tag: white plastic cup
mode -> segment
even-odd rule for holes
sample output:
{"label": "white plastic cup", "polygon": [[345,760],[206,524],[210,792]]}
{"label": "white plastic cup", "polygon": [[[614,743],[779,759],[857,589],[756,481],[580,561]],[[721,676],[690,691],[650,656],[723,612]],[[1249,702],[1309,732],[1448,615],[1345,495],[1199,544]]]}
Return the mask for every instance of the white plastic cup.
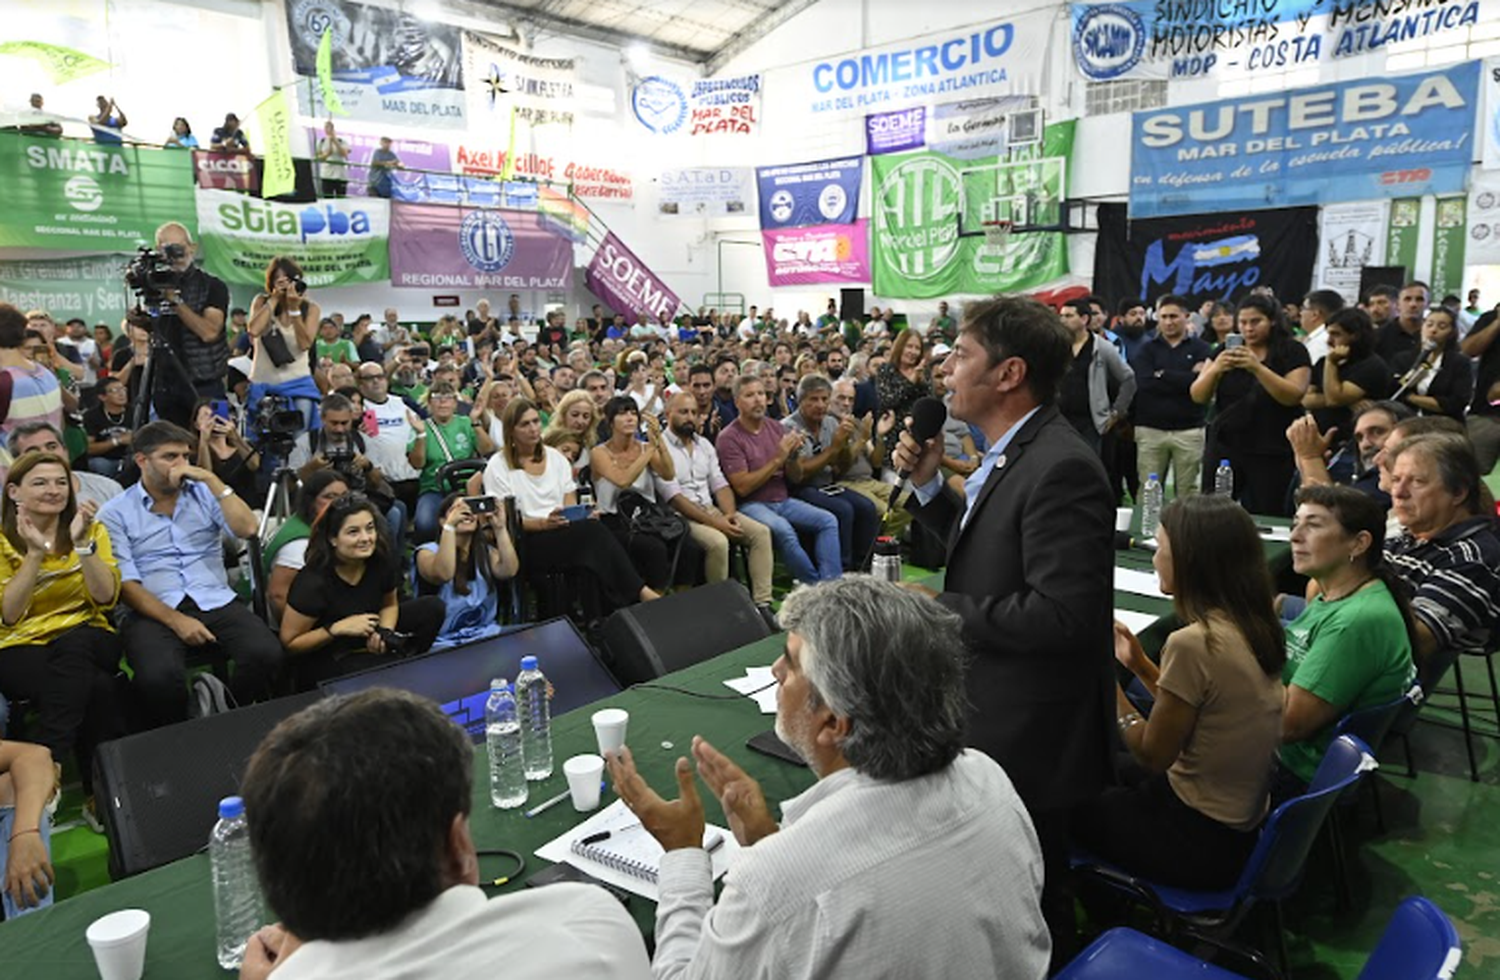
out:
{"label": "white plastic cup", "polygon": [[577,812],[585,812],[595,809],[600,805],[602,778],[605,762],[601,756],[593,754],[583,754],[572,757],[565,761],[563,769],[568,785],[573,805]]}
{"label": "white plastic cup", "polygon": [[622,709],[609,708],[596,711],[591,717],[596,735],[599,755],[607,757],[625,746],[629,713]]}
{"label": "white plastic cup", "polygon": [[102,980],[138,980],[142,977],[151,917],[147,911],[139,909],[127,909],[108,914],[94,921],[86,930],[86,938],[92,950]]}
{"label": "white plastic cup", "polygon": [[1130,532],[1133,516],[1133,508],[1127,507],[1121,507],[1116,509],[1116,519],[1115,527],[1118,532]]}

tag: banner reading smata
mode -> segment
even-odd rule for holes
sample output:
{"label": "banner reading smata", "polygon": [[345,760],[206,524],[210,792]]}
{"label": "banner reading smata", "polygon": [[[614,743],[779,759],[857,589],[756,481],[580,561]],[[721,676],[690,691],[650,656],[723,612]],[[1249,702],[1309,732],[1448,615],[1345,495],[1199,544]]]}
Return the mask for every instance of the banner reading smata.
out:
{"label": "banner reading smata", "polygon": [[5,219],[0,224],[0,246],[83,251],[128,251],[153,240],[157,225],[175,219],[194,229],[193,168],[190,154],[175,150],[99,144],[0,133],[0,200],[4,201]]}
{"label": "banner reading smata", "polygon": [[[1054,231],[1012,234],[1004,246],[990,246],[979,232],[986,220],[1007,219],[1023,224],[1061,223],[1060,205],[1066,196],[1066,176],[1073,143],[1074,121],[1049,124],[1041,145],[1011,149],[1005,156],[982,161],[957,160],[929,151],[872,157],[872,230],[873,288],[878,295],[895,298],[923,298],[1029,290],[1069,273],[1065,235]],[[961,226],[974,234],[960,235]]]}
{"label": "banner reading smata", "polygon": [[197,208],[201,252],[206,270],[230,283],[264,284],[266,269],[274,256],[283,255],[296,259],[309,286],[319,287],[384,281],[390,277],[387,248],[390,226],[389,202],[377,199],[325,199],[309,205],[282,204],[224,191],[198,191]]}
{"label": "banner reading smata", "polygon": [[638,81],[631,90],[631,108],[637,122],[649,132],[656,135],[709,136],[723,135],[748,136],[759,132],[762,79],[760,73],[732,78],[689,79],[652,75]]}
{"label": "banner reading smata", "polygon": [[813,226],[762,232],[769,284],[773,287],[835,283],[868,283],[870,279],[867,219],[861,219],[854,224]]}
{"label": "banner reading smata", "polygon": [[1312,207],[1235,212],[1141,220],[1128,220],[1124,204],[1104,203],[1098,209],[1099,232],[1095,255],[1094,290],[1109,297],[1131,296],[1151,306],[1160,295],[1175,294],[1187,297],[1195,307],[1203,301],[1238,301],[1259,285],[1272,287],[1278,296],[1302,296],[1309,290],[1317,249],[1317,209]]}
{"label": "banner reading smata", "polygon": [[[331,30],[332,85],[341,106],[350,118],[371,122],[424,127],[459,128],[465,127],[460,29],[440,22],[422,20],[400,10],[347,0],[286,0],[286,15],[296,74],[314,80],[318,79],[317,52],[325,31]],[[325,119],[330,113],[318,84],[298,85],[299,107],[304,115]]]}
{"label": "banner reading smata", "polygon": [[1286,92],[1134,113],[1129,213],[1135,218],[1462,191],[1470,166],[1479,64],[1472,62],[1435,72],[1331,84]]}
{"label": "banner reading smata", "polygon": [[854,220],[858,204],[863,160],[859,157],[780,166],[760,167],[756,169],[760,206],[760,223],[763,230],[819,224],[848,224]]}
{"label": "banner reading smata", "polygon": [[658,179],[659,202],[658,213],[663,216],[706,217],[721,217],[749,213],[754,193],[753,171],[749,168],[718,168],[696,167],[662,171]]}
{"label": "banner reading smata", "polygon": [[124,288],[123,271],[133,256],[122,254],[73,258],[0,261],[0,302],[9,303],[22,310],[41,309],[50,312],[59,323],[78,316],[91,323],[104,322],[117,334],[128,303],[134,300]]}
{"label": "banner reading smata", "polygon": [[626,314],[628,320],[633,322],[643,312],[648,319],[668,323],[681,305],[676,294],[610,231],[593,256],[585,272],[585,281],[589,290],[614,312]]}
{"label": "banner reading smata", "polygon": [[[1120,0],[1115,3],[1071,3],[1073,57],[1079,73],[1094,81],[1128,78],[1227,78],[1239,75],[1300,68],[1311,69],[1337,64],[1345,78],[1383,75],[1383,56],[1391,44],[1432,38],[1433,47],[1441,47],[1443,35],[1461,44],[1470,25],[1492,22],[1500,13],[1496,0],[1445,0],[1435,3],[1400,3],[1326,2],[1322,0],[1257,0],[1253,3],[1215,3],[1208,0]],[[1368,72],[1351,71],[1350,61],[1367,63]]]}
{"label": "banner reading smata", "polygon": [[1363,268],[1384,266],[1387,222],[1391,202],[1385,200],[1337,203],[1325,206],[1320,210],[1319,258],[1315,280],[1316,288],[1336,290],[1351,305],[1359,300],[1361,275]]}
{"label": "banner reading smata", "polygon": [[393,205],[391,254],[391,282],[397,287],[436,287],[470,289],[493,287],[517,289],[567,289],[572,283],[573,243],[544,225],[539,214],[534,212],[397,203]]}

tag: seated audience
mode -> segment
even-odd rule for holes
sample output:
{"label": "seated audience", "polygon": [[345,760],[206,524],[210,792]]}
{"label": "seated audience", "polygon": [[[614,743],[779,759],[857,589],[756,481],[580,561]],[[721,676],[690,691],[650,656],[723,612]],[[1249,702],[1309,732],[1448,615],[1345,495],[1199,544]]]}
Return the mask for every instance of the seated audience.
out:
{"label": "seated audience", "polygon": [[292,581],[305,564],[308,541],[313,523],[332,501],[351,491],[345,479],[338,471],[327,468],[313,472],[301,482],[290,514],[284,519],[263,550],[263,558],[267,579],[267,598],[273,620],[279,624]]}
{"label": "seated audience", "polygon": [[[1389,494],[1381,485],[1381,471],[1376,459],[1397,424],[1413,417],[1411,410],[1402,404],[1390,401],[1370,402],[1353,413],[1353,438],[1338,453],[1357,455],[1357,461],[1349,485],[1369,495],[1384,508],[1391,506]],[[1320,432],[1315,417],[1304,415],[1293,422],[1287,431],[1288,442],[1293,449],[1301,486],[1332,485],[1336,482],[1329,468],[1338,455],[1332,452],[1333,434]]]}
{"label": "seated audience", "polygon": [[[722,429],[716,442],[721,467],[735,493],[740,512],[768,527],[795,581],[810,583],[836,578],[842,574],[838,520],[831,514],[789,496],[788,475],[795,482],[802,472],[799,451],[805,438],[798,431],[787,431],[776,421],[768,418],[765,386],[753,373],[734,379],[737,417]],[[805,552],[799,538],[800,531],[814,534],[816,563]]]}
{"label": "seated audience", "polygon": [[352,493],[332,500],[312,525],[304,565],[291,583],[280,625],[280,641],[289,653],[300,688],[312,689],[322,680],[374,667],[430,649],[444,619],[443,601],[432,596],[400,601],[398,594],[401,569],[376,506],[362,494]]}
{"label": "seated audience", "polygon": [[443,602],[446,614],[433,649],[442,649],[468,643],[500,634],[498,584],[515,576],[519,567],[518,558],[506,526],[506,515],[504,501],[493,501],[497,509],[487,514],[476,514],[461,493],[451,493],[440,503],[441,530],[437,541],[420,545],[414,553],[417,595],[434,595]]}
{"label": "seated audience", "polygon": [[[380,506],[394,540],[394,546],[399,553],[404,539],[407,507],[376,460],[386,454],[384,446],[377,447],[380,436],[369,436],[357,426],[356,420],[363,421],[364,411],[356,412],[353,402],[345,395],[336,392],[327,396],[322,403],[320,428],[297,436],[286,464],[304,481],[320,471],[331,469],[340,474],[349,490],[364,493]],[[418,433],[424,424],[413,415],[409,422],[404,416],[402,420]],[[375,414],[377,428],[381,424],[378,410]]]}
{"label": "seated audience", "polygon": [[1116,694],[1119,733],[1131,760],[1123,769],[1125,786],[1108,790],[1075,813],[1073,828],[1077,843],[1091,853],[1157,883],[1196,889],[1225,889],[1235,882],[1255,845],[1268,804],[1267,787],[1281,737],[1285,641],[1273,605],[1272,585],[1255,524],[1245,510],[1224,497],[1193,495],[1175,498],[1163,510],[1154,562],[1162,592],[1172,595],[1178,619],[1187,624],[1167,637],[1157,666],[1145,653],[1138,639],[1123,625],[1115,623],[1115,655],[1156,701],[1145,719],[1119,687]]}
{"label": "seated audience", "polygon": [[799,453],[799,473],[793,494],[797,499],[833,514],[838,521],[842,568],[846,571],[857,571],[866,564],[879,527],[879,513],[874,503],[865,496],[851,491],[839,482],[842,475],[852,464],[857,450],[853,440],[860,423],[850,416],[839,418],[830,412],[831,382],[822,374],[809,374],[798,381],[794,409],[785,420],[786,427],[803,435]]}
{"label": "seated audience", "polygon": [[22,424],[35,421],[48,423],[59,430],[63,420],[62,390],[54,371],[33,361],[27,350],[27,319],[24,313],[9,303],[0,303],[0,369],[10,376],[11,393],[8,410],[0,421],[0,434],[7,435]]}
{"label": "seated audience", "polygon": [[251,937],[240,973],[241,979],[347,977],[427,977],[493,973],[500,958],[506,980],[574,977],[607,980],[647,980],[651,973],[639,930],[619,902],[597,886],[567,883],[489,898],[479,889],[480,870],[469,824],[474,797],[474,752],[466,735],[429,700],[389,689],[324,700],[283,721],[265,738],[250,761],[243,784],[252,851],[269,915],[280,921]]}
{"label": "seated audience", "polygon": [[1343,486],[1312,486],[1299,491],[1291,541],[1293,570],[1315,581],[1318,594],[1286,628],[1286,661],[1281,678],[1287,686],[1282,719],[1282,743],[1272,801],[1278,803],[1303,791],[1318,767],[1339,719],[1352,711],[1401,698],[1415,679],[1410,608],[1380,548],[1386,522],[1381,508],[1367,495]]}
{"label": "seated audience", "polygon": [[[196,446],[196,465],[215,474],[244,500],[255,501],[257,488],[256,477],[261,459],[260,452],[243,438],[232,418],[215,412],[215,400],[200,399],[193,409],[193,421]],[[227,401],[218,403],[227,408]]]}
{"label": "seated audience", "polygon": [[505,413],[503,447],[491,457],[480,479],[484,494],[503,500],[514,496],[522,520],[525,558],[524,575],[555,571],[572,572],[587,571],[594,577],[610,610],[634,603],[660,597],[645,583],[612,533],[601,522],[589,518],[570,520],[562,511],[577,504],[576,485],[569,462],[562,454],[542,443],[540,416],[530,400],[519,397],[511,402]]}
{"label": "seated audience", "polygon": [[[62,435],[52,424],[42,421],[33,421],[20,424],[11,431],[6,444],[12,460],[27,452],[39,452],[52,454],[66,461],[67,453]],[[72,480],[79,503],[89,502],[100,508],[106,503],[124,492],[124,488],[113,479],[85,470],[72,470]]]}
{"label": "seated audience", "polygon": [[592,449],[597,443],[597,424],[600,420],[601,413],[597,410],[591,395],[583,390],[575,390],[569,392],[561,398],[546,429],[546,435],[562,432],[574,434],[579,448],[578,454],[573,460],[573,472],[577,474],[588,468],[591,474]]}
{"label": "seated audience", "polygon": [[458,392],[450,383],[435,383],[428,400],[431,416],[423,422],[414,426],[415,432],[408,456],[410,463],[420,470],[419,494],[413,525],[417,541],[428,541],[436,537],[440,506],[448,488],[439,485],[439,471],[448,463],[493,454],[495,446],[484,428],[476,425],[473,416],[457,414]]}
{"label": "seated audience", "polygon": [[[649,587],[663,593],[673,584],[674,571],[690,572],[695,577],[700,555],[691,538],[680,534],[669,539],[661,534],[642,532],[628,517],[641,502],[665,506],[680,490],[675,483],[675,464],[664,442],[655,416],[642,414],[629,396],[616,396],[605,405],[604,420],[612,435],[597,446],[591,457],[597,511],[602,522],[612,531]],[[645,441],[636,438],[639,432]]]}
{"label": "seated audience", "polygon": [[189,700],[184,668],[189,648],[202,649],[234,662],[229,686],[240,706],[267,696],[283,657],[282,647],[264,622],[239,601],[225,579],[222,536],[247,538],[259,531],[252,509],[213,473],[189,464],[191,436],[173,423],[158,421],[142,426],[133,437],[134,462],[141,472],[140,481],[100,509],[99,520],[108,530],[122,581],[120,597],[129,610],[121,629],[127,659],[134,673],[133,682],[154,725],[185,720]]}
{"label": "seated audience", "polygon": [[120,577],[105,528],[94,520],[98,505],[77,501],[66,462],[55,455],[30,451],[15,461],[6,476],[0,510],[0,694],[11,700],[22,698],[32,701],[41,719],[36,740],[49,749],[59,766],[70,752],[77,756],[81,781],[92,814],[92,762],[94,746],[125,733],[125,723],[114,685],[121,655],[120,640],[108,617],[119,596]]}
{"label": "seated audience", "polygon": [[126,383],[118,378],[110,377],[98,382],[98,402],[84,413],[82,423],[88,439],[87,469],[91,472],[119,481],[129,459],[131,430],[129,418],[130,408]]}
{"label": "seated audience", "polygon": [[58,772],[46,747],[13,740],[0,741],[0,839],[8,843],[0,847],[0,905],[7,921],[53,904],[55,875],[51,860],[51,816],[47,811],[49,801],[60,792]]}
{"label": "seated audience", "polygon": [[882,519],[886,516],[896,489],[892,484],[876,478],[884,464],[884,436],[896,424],[893,412],[882,413],[877,421],[874,411],[861,417],[855,412],[856,386],[852,379],[844,377],[834,381],[830,410],[838,420],[854,417],[859,428],[850,443],[854,446],[853,457],[840,482],[850,489],[863,495],[876,504],[877,512]]}
{"label": "seated audience", "polygon": [[680,799],[665,803],[640,777],[628,748],[608,760],[615,790],[662,846],[653,967],[655,977],[1045,977],[1051,944],[1040,906],[1043,867],[1038,840],[1025,808],[1001,766],[977,750],[965,750],[964,644],[959,617],[935,602],[869,577],[852,577],[794,591],[782,608],[788,643],[773,668],[778,684],[776,731],[819,777],[815,786],[781,805],[783,820],[778,826],[756,781],[700,737],[692,741],[698,774],[719,802],[742,848],[715,903],[709,854],[703,849],[705,813],[688,759],[676,763]]}
{"label": "seated audience", "polygon": [[1475,370],[1473,361],[1459,348],[1459,335],[1454,312],[1440,305],[1429,310],[1422,326],[1422,346],[1419,350],[1402,352],[1391,366],[1396,377],[1401,402],[1422,415],[1440,414],[1463,421],[1474,393]]}
{"label": "seated audience", "polygon": [[1461,343],[1462,352],[1476,363],[1473,397],[1465,423],[1475,448],[1479,471],[1484,475],[1491,472],[1500,456],[1500,345],[1495,342],[1500,336],[1500,305],[1479,317]]}
{"label": "seated audience", "polygon": [[[1346,308],[1333,313],[1327,320],[1325,331],[1328,351],[1323,359],[1314,363],[1307,392],[1302,399],[1302,406],[1311,412],[1323,431],[1333,430],[1332,446],[1336,449],[1342,447],[1351,436],[1353,409],[1363,403],[1386,398],[1396,389],[1391,368],[1373,349],[1375,331],[1367,313],[1357,308]],[[1353,465],[1350,459],[1347,465],[1342,462],[1336,468],[1340,475],[1347,473]]]}

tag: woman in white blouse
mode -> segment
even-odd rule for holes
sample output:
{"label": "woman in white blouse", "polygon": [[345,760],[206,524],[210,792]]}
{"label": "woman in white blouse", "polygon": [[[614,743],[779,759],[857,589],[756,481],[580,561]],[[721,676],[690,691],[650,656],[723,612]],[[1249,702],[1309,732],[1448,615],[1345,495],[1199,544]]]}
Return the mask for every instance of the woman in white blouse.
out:
{"label": "woman in white blouse", "polygon": [[523,524],[522,573],[528,575],[546,571],[589,572],[595,577],[610,608],[658,598],[660,594],[647,586],[612,533],[591,515],[565,516],[564,509],[577,506],[576,485],[569,460],[558,451],[543,444],[540,415],[534,403],[521,397],[510,401],[503,416],[504,446],[491,457],[482,475],[483,492],[501,499],[514,496]]}
{"label": "woman in white blouse", "polygon": [[273,395],[288,398],[303,415],[305,426],[311,429],[316,405],[322,396],[313,378],[307,353],[314,345],[321,316],[320,306],[306,295],[307,286],[299,265],[289,256],[277,256],[271,260],[266,272],[265,291],[252,300],[246,331],[255,343],[248,399],[252,412],[264,396]]}

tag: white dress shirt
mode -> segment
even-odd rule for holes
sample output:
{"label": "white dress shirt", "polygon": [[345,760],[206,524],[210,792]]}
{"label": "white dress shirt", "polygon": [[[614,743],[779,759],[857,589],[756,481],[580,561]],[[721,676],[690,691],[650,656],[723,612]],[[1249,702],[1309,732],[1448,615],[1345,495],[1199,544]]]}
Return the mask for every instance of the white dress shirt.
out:
{"label": "white dress shirt", "polygon": [[990,757],[971,749],[938,773],[902,782],[877,781],[852,769],[836,771],[784,805],[782,829],[740,853],[727,874],[721,899],[714,905],[710,858],[702,848],[673,850],[662,857],[653,973],[656,978],[892,978],[943,978],[1029,980],[1046,976],[1051,942],[1039,907],[1043,875],[1039,845],[1029,818],[1007,775]]}
{"label": "white dress shirt", "polygon": [[730,485],[722,472],[715,447],[706,439],[694,436],[691,446],[674,432],[667,430],[663,436],[673,461],[675,472],[675,483],[679,492],[701,508],[716,508],[715,492]]}

